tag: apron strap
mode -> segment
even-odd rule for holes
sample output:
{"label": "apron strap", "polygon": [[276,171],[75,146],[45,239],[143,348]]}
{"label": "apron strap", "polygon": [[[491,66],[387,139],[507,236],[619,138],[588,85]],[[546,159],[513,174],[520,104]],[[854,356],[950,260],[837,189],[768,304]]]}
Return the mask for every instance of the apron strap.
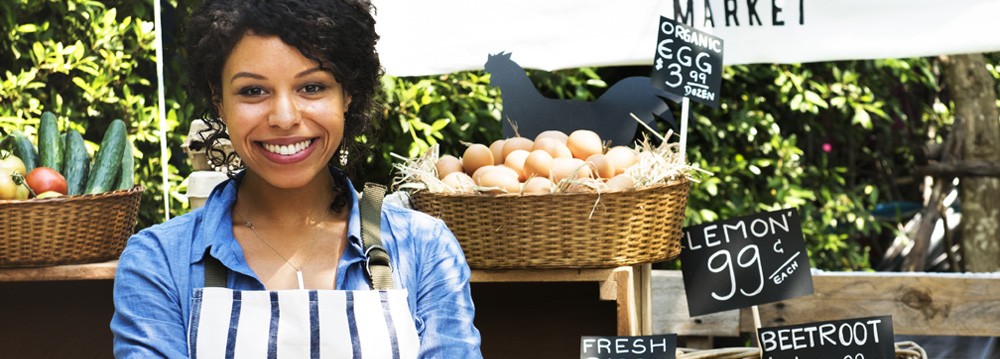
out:
{"label": "apron strap", "polygon": [[205,287],[220,287],[225,288],[227,285],[227,281],[228,269],[216,258],[206,253],[204,257],[204,275]]}
{"label": "apron strap", "polygon": [[393,279],[391,274],[392,270],[388,253],[381,245],[381,211],[382,201],[386,193],[386,187],[380,184],[372,183],[365,183],[362,197],[359,206],[362,228],[362,240],[366,259],[365,264],[365,273],[371,284],[372,289],[381,290],[394,289]]}

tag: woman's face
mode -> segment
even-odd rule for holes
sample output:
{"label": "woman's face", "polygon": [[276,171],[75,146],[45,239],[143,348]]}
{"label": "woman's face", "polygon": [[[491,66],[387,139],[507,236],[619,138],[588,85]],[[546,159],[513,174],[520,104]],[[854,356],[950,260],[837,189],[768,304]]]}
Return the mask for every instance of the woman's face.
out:
{"label": "woman's face", "polygon": [[220,116],[227,126],[234,148],[248,169],[275,187],[288,189],[302,187],[324,171],[343,137],[344,117],[351,99],[332,73],[321,70],[318,63],[303,56],[301,52],[275,36],[260,36],[248,33],[235,46],[223,66],[221,84],[221,103],[217,103]]}

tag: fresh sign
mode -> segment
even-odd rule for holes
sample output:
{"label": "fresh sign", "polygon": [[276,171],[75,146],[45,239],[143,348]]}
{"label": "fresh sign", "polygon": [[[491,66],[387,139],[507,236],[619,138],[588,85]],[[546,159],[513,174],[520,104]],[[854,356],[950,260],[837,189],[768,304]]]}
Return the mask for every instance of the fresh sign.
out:
{"label": "fresh sign", "polygon": [[665,335],[637,336],[585,336],[581,338],[581,359],[674,359],[676,347],[676,334],[667,334]]}

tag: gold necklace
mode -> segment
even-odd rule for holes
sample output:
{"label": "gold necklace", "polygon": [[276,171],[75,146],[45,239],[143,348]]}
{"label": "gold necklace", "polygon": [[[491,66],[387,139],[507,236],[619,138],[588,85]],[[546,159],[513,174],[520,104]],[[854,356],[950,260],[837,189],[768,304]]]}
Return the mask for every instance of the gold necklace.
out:
{"label": "gold necklace", "polygon": [[[241,221],[246,227],[250,229],[256,238],[263,243],[284,261],[288,265],[295,269],[297,281],[299,289],[305,289],[302,271],[299,267],[294,265],[290,261],[259,235],[251,221],[246,217],[240,216],[235,206],[233,207],[234,217],[241,217]],[[313,249],[318,241],[319,234],[321,233],[321,229],[319,225],[325,221],[329,215],[329,211],[325,211],[327,212],[316,225],[316,233],[308,251],[311,255]],[[305,262],[301,263],[304,267]]]}

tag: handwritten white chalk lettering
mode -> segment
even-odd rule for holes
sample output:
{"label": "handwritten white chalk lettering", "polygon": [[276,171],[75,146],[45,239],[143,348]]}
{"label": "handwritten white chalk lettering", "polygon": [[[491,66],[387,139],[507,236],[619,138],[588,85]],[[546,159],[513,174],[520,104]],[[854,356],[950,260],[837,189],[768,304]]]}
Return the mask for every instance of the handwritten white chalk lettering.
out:
{"label": "handwritten white chalk lettering", "polygon": [[[696,31],[688,26],[680,25],[675,25],[668,22],[661,23],[660,30],[666,35],[672,35],[676,38],[695,45],[708,49],[717,53],[722,53],[722,41],[707,34]],[[669,59],[670,58],[661,54],[662,57]],[[665,44],[661,41],[661,45]],[[685,65],[691,65],[689,63]]]}
{"label": "handwritten white chalk lettering", "polygon": [[795,260],[802,252],[797,252],[791,257],[776,270],[769,278],[776,284],[781,284],[784,280],[792,275],[799,267],[799,263]]}
{"label": "handwritten white chalk lettering", "polygon": [[[732,262],[732,257],[729,251],[725,249],[721,249],[708,258],[708,268],[711,272],[716,273],[727,272],[730,284],[728,293],[721,295],[713,291],[710,296],[719,301],[724,301],[728,300],[734,296],[737,290],[735,269]],[[743,248],[737,255],[736,264],[741,268],[748,268],[755,267],[758,278],[758,286],[754,289],[746,292],[743,288],[739,288],[740,293],[747,297],[752,297],[760,293],[764,287],[764,280],[759,249],[754,243]],[[717,258],[723,258],[722,263],[718,265],[714,264]],[[751,252],[749,259],[745,259],[744,254]]]}
{"label": "handwritten white chalk lettering", "polygon": [[848,322],[837,325],[829,323],[816,326],[812,326],[771,330],[762,329],[760,336],[762,348],[766,351],[783,350],[793,350],[808,349],[827,346],[834,347],[840,347],[861,346],[867,344],[870,339],[875,343],[880,343],[877,327],[882,321],[881,319],[872,319],[862,322]]}
{"label": "handwritten white chalk lettering", "polygon": [[723,243],[730,243],[733,238],[740,239],[760,239],[769,236],[773,236],[778,233],[788,233],[790,229],[788,222],[789,213],[781,213],[780,219],[772,217],[766,218],[759,218],[752,220],[749,224],[742,220],[732,225],[724,224],[721,229],[722,240],[714,239],[720,235],[718,225],[714,224],[706,226],[702,229],[704,239],[704,243],[694,243],[690,232],[685,233],[689,250],[698,250],[704,248],[711,248],[719,245]]}
{"label": "handwritten white chalk lettering", "polygon": [[583,348],[585,352],[592,352],[592,349],[596,349],[596,354],[633,354],[662,353],[667,351],[668,347],[668,340],[664,337],[642,337],[636,338],[618,337],[616,338],[587,338],[582,341]]}

